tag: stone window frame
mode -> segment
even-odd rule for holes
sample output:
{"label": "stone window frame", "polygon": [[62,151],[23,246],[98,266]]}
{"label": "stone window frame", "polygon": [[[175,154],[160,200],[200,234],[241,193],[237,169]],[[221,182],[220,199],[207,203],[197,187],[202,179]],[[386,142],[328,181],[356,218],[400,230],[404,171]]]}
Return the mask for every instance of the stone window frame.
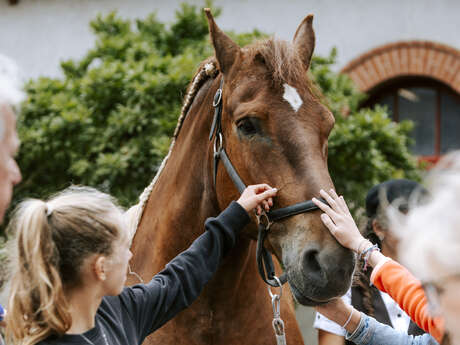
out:
{"label": "stone window frame", "polygon": [[368,93],[381,84],[389,80],[400,77],[416,76],[432,78],[441,82],[447,85],[460,94],[460,51],[456,49],[443,44],[429,41],[404,41],[388,44],[375,48],[364,54],[354,59],[343,68],[341,72],[347,74],[356,84],[361,91]]}

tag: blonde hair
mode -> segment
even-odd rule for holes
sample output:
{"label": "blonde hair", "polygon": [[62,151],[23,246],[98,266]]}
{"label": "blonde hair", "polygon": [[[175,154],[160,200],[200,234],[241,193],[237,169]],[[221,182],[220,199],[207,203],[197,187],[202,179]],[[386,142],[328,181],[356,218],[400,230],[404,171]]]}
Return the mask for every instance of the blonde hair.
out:
{"label": "blonde hair", "polygon": [[393,209],[389,210],[392,229],[396,229],[401,238],[398,253],[399,260],[411,270],[422,281],[436,280],[454,274],[460,273],[460,189],[460,150],[444,157],[430,173],[426,179],[426,184],[430,194],[430,198],[426,203],[416,207],[406,216],[402,216]]}
{"label": "blonde hair", "polygon": [[110,196],[89,187],[71,187],[45,201],[34,199],[23,201],[16,209],[8,231],[14,231],[15,237],[13,244],[15,253],[12,259],[13,271],[8,307],[6,337],[11,343],[23,345],[33,345],[52,334],[63,334],[70,328],[72,321],[70,316],[65,291],[83,283],[79,280],[83,261],[92,254],[112,255],[112,243],[122,236],[122,211]]}

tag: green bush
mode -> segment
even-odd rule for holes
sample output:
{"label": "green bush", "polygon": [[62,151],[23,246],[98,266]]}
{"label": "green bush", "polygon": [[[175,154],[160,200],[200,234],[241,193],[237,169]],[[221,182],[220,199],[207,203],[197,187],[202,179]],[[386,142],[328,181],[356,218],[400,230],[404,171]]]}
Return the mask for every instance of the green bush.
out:
{"label": "green bush", "polygon": [[[200,61],[213,54],[209,41],[207,23],[201,9],[184,3],[177,12],[175,21],[168,26],[158,21],[153,14],[142,20],[131,21],[122,19],[113,13],[105,17],[98,16],[90,25],[96,36],[96,44],[82,59],[65,61],[61,65],[63,74],[61,78],[40,78],[29,82],[26,86],[28,96],[17,123],[22,145],[18,159],[25,180],[16,188],[14,203],[26,197],[44,197],[73,183],[95,186],[112,194],[125,206],[135,203],[139,195],[155,174],[168,149],[186,88]],[[359,205],[365,192],[371,185],[387,178],[404,176],[417,177],[415,162],[407,150],[407,135],[410,125],[391,123],[384,108],[357,110],[363,95],[356,91],[350,79],[331,70],[336,54],[334,50],[328,58],[315,57],[312,63],[312,76],[324,94],[326,101],[336,117],[336,126],[331,136],[329,146],[331,174],[339,191]],[[257,31],[238,35],[230,34],[239,44],[246,44],[265,35]]]}

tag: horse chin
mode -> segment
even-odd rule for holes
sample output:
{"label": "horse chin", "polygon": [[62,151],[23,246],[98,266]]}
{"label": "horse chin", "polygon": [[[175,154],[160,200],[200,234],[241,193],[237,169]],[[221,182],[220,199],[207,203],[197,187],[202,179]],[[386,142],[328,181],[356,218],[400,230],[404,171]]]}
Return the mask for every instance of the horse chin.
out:
{"label": "horse chin", "polygon": [[308,306],[312,307],[327,303],[329,301],[317,301],[304,295],[301,291],[301,290],[296,287],[295,283],[289,281],[289,285],[291,289],[294,299],[300,304],[304,306]]}
{"label": "horse chin", "polygon": [[331,300],[344,294],[348,289],[349,284],[346,284],[340,287],[336,287],[332,289],[325,286],[314,286],[311,284],[307,284],[302,280],[298,280],[299,273],[294,270],[288,270],[288,282],[293,296],[298,303],[304,306],[316,306],[328,303]]}

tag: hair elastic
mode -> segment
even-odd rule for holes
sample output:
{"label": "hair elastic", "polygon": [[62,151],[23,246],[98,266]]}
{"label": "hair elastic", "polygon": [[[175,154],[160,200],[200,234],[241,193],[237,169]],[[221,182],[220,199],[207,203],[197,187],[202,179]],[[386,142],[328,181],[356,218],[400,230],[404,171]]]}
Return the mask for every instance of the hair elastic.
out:
{"label": "hair elastic", "polygon": [[46,204],[46,216],[49,217],[50,217],[51,213],[52,215],[53,210],[47,202]]}

